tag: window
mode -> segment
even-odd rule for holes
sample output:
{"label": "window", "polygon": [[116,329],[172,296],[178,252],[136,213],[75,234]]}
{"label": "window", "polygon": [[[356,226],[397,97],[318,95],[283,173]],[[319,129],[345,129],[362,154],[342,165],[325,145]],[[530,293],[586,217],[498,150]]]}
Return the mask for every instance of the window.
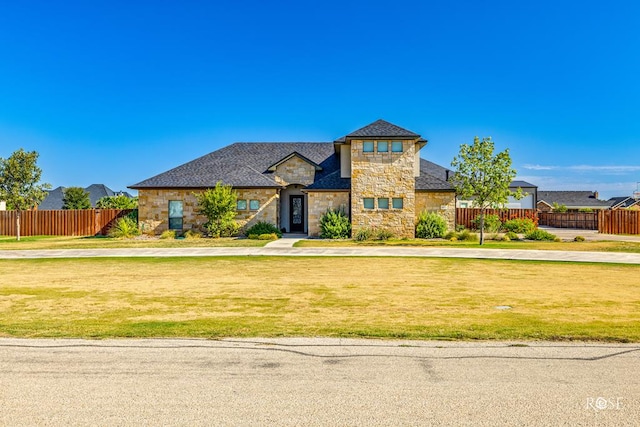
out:
{"label": "window", "polygon": [[374,209],[374,198],[363,198],[363,205],[364,209]]}
{"label": "window", "polygon": [[169,201],[169,229],[174,230],[182,230],[183,226],[183,205],[182,201]]}
{"label": "window", "polygon": [[403,146],[402,141],[392,141],[392,152],[403,152]]}
{"label": "window", "polygon": [[378,141],[377,144],[377,151],[380,152],[388,152],[388,141]]}
{"label": "window", "polygon": [[392,205],[393,209],[403,209],[403,199],[401,198],[392,198]]}
{"label": "window", "polygon": [[249,205],[249,209],[252,210],[259,210],[260,206],[260,204],[259,200],[250,200]]}
{"label": "window", "polygon": [[378,208],[381,209],[389,209],[389,199],[387,198],[378,198]]}
{"label": "window", "polygon": [[367,153],[368,152],[374,152],[374,145],[373,141],[364,141],[363,144],[363,152]]}
{"label": "window", "polygon": [[247,200],[237,200],[237,210],[247,210]]}

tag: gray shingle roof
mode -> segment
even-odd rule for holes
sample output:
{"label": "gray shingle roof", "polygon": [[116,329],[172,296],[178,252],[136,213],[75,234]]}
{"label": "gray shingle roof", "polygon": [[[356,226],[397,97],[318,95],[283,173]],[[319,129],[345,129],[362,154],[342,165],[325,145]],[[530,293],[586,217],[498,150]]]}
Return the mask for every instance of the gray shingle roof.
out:
{"label": "gray shingle roof", "polygon": [[544,202],[551,206],[555,203],[566,206],[569,208],[592,207],[590,208],[605,207],[611,206],[608,201],[600,200],[596,198],[596,193],[589,191],[546,191],[538,190],[538,202]]}
{"label": "gray shingle roof", "polygon": [[510,183],[510,187],[531,188],[538,188],[535,185],[525,181],[519,180],[515,180]]}
{"label": "gray shingle roof", "polygon": [[628,196],[622,196],[620,197],[614,197],[609,199],[608,201],[610,206],[613,208],[613,207],[618,208],[627,208],[635,205],[640,203],[640,201]]}
{"label": "gray shingle roof", "polygon": [[282,187],[272,178],[273,174],[267,169],[292,153],[298,153],[305,158],[320,166],[322,170],[316,172],[316,180],[321,179],[339,168],[339,159],[335,153],[333,143],[313,143],[302,142],[298,143],[235,143],[129,187],[134,189],[147,188],[204,188],[213,187],[220,181],[227,185],[235,187]]}
{"label": "gray shingle roof", "polygon": [[[39,210],[60,210],[63,206],[63,200],[65,187],[60,186],[49,191],[47,196],[38,207]],[[92,207],[95,207],[98,200],[103,197],[108,196],[113,196],[122,194],[128,197],[133,197],[127,192],[115,192],[105,185],[103,184],[93,184],[83,189],[88,192]]]}
{"label": "gray shingle roof", "polygon": [[416,178],[416,190],[427,190],[450,191],[454,191],[453,185],[446,181],[446,171],[443,175],[443,170],[447,171],[446,168],[424,159],[420,159],[420,176]]}
{"label": "gray shingle roof", "polygon": [[347,135],[347,138],[370,137],[399,138],[418,138],[420,135],[380,119]]}

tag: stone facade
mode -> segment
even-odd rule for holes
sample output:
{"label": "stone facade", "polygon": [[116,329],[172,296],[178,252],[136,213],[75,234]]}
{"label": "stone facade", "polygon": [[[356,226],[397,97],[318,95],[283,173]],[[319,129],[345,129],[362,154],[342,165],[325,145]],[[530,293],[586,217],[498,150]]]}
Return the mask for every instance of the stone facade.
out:
{"label": "stone facade", "polygon": [[319,221],[323,214],[329,209],[343,209],[346,214],[349,215],[349,203],[350,193],[347,191],[310,191],[307,198],[308,202],[308,235],[316,237],[320,235],[320,226]]}
{"label": "stone facade", "polygon": [[[197,214],[197,199],[194,193],[203,190],[187,189],[139,189],[139,210],[140,226],[143,233],[159,234],[168,229],[168,211],[169,201],[183,201],[183,230],[195,229],[202,230],[202,226],[208,220],[204,216]],[[277,224],[279,204],[278,189],[262,188],[264,189],[237,189],[238,200],[247,200],[247,210],[238,211],[237,220],[242,227],[249,226],[258,221],[265,221]],[[250,200],[258,200],[260,207],[256,210],[250,210]]]}
{"label": "stone facade", "polygon": [[422,211],[437,212],[444,216],[447,222],[448,229],[455,230],[456,196],[454,192],[433,192],[421,191],[416,193],[415,208],[416,218]]}
{"label": "stone facade", "polygon": [[307,186],[313,183],[315,178],[315,167],[311,164],[297,156],[293,156],[284,162],[278,165],[274,173],[274,178],[276,182],[286,186],[292,184],[300,184]]}
{"label": "stone facade", "polygon": [[[386,229],[393,233],[395,237],[404,238],[413,238],[415,234],[415,220],[416,216],[415,201],[415,182],[416,140],[403,140],[403,152],[392,152],[390,140],[388,146],[388,152],[377,152],[377,143],[374,142],[374,152],[367,153],[363,151],[363,140],[351,140],[351,205],[352,229],[356,231],[361,228]],[[402,209],[392,209],[392,198],[401,198],[403,205]],[[374,209],[364,209],[364,198],[374,198]],[[379,207],[379,198],[388,198],[389,208],[385,209]]]}

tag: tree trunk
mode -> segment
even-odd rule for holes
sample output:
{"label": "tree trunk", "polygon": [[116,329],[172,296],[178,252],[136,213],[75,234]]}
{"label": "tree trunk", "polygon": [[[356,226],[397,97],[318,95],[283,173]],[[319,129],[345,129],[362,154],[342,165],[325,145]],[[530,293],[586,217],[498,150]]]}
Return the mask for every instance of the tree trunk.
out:
{"label": "tree trunk", "polygon": [[16,212],[16,229],[17,241],[20,241],[20,223],[21,211],[18,209]]}
{"label": "tree trunk", "polygon": [[484,209],[482,209],[480,215],[480,245],[483,245],[484,243]]}

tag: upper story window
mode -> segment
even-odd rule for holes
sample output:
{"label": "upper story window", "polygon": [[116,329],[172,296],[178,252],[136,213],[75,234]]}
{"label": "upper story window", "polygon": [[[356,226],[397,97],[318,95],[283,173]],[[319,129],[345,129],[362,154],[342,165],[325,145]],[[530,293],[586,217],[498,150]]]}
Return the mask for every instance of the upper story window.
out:
{"label": "upper story window", "polygon": [[255,200],[250,200],[249,205],[249,209],[252,210],[259,210],[260,206],[260,204],[259,200],[257,200],[253,199]]}
{"label": "upper story window", "polygon": [[403,146],[402,141],[392,141],[392,152],[396,152],[395,153],[399,152],[403,152]]}
{"label": "upper story window", "polygon": [[240,200],[237,200],[237,210],[247,210],[247,200],[242,199],[238,199]]}
{"label": "upper story window", "polygon": [[374,209],[374,198],[363,198],[363,208],[366,209]]}
{"label": "upper story window", "polygon": [[393,209],[403,209],[403,199],[401,198],[392,198],[392,205]]}
{"label": "upper story window", "polygon": [[378,208],[381,209],[389,209],[389,199],[387,198],[378,198]]}
{"label": "upper story window", "polygon": [[388,152],[389,147],[388,146],[388,141],[377,141],[377,151],[380,152]]}
{"label": "upper story window", "polygon": [[370,152],[374,152],[374,142],[372,141],[364,141],[363,144],[363,152],[367,153]]}

